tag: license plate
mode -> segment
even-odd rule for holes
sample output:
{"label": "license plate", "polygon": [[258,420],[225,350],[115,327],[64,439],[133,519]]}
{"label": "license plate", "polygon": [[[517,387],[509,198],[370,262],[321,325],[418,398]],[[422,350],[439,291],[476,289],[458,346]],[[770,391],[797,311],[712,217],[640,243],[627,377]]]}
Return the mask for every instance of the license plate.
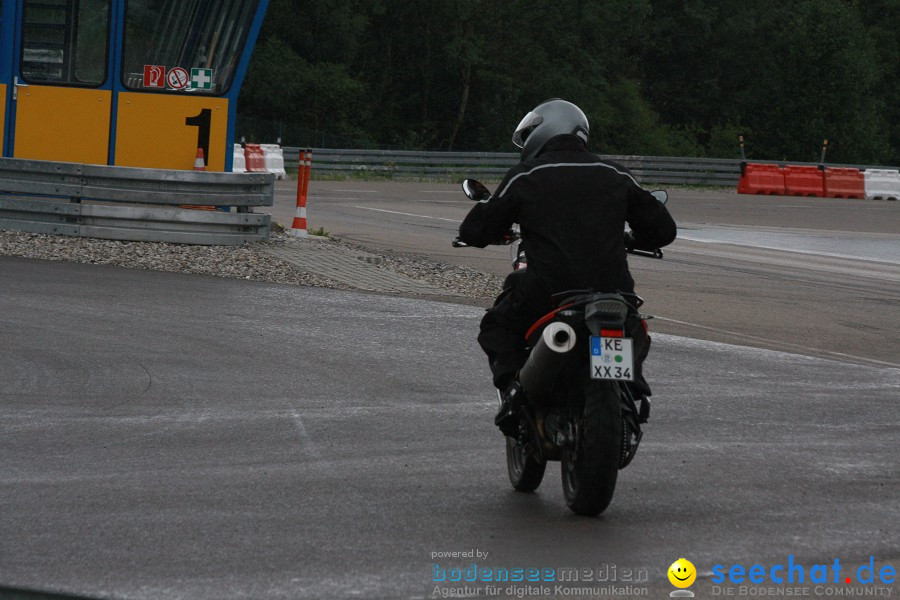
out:
{"label": "license plate", "polygon": [[611,337],[591,336],[590,341],[590,362],[591,378],[596,379],[630,381],[634,381],[634,367],[632,339]]}

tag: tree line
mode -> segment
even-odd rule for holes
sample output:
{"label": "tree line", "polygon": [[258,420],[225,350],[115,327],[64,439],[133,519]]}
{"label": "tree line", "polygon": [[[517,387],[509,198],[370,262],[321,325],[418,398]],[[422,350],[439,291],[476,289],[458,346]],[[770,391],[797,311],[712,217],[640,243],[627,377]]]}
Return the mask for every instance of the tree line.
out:
{"label": "tree line", "polygon": [[829,139],[828,162],[900,165],[900,76],[900,0],[272,0],[239,100],[238,134],[254,142],[281,138],[286,145],[437,150],[514,151],[509,139],[521,116],[542,100],[558,96],[577,103],[591,120],[591,150],[607,154],[738,157],[738,135],[744,134],[749,158],[802,161],[817,161],[823,139]]}

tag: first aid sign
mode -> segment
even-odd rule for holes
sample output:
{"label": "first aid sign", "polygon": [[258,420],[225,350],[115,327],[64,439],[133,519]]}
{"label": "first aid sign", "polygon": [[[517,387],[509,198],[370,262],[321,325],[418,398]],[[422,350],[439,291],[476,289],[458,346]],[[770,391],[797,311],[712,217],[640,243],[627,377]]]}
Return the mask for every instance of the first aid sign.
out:
{"label": "first aid sign", "polygon": [[191,68],[191,88],[199,90],[211,90],[212,88],[213,73],[212,69],[196,68]]}

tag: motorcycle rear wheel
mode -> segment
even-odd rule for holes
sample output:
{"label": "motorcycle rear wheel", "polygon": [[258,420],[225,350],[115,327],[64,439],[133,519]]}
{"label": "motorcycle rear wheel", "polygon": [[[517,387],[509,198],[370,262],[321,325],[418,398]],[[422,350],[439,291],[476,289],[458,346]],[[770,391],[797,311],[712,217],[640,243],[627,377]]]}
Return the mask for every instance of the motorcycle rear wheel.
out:
{"label": "motorcycle rear wheel", "polygon": [[546,462],[538,460],[534,456],[522,442],[512,436],[506,436],[506,450],[508,473],[511,484],[517,491],[532,492],[540,486],[545,472]]}
{"label": "motorcycle rear wheel", "polygon": [[619,387],[615,382],[592,380],[586,381],[584,391],[584,410],[575,423],[575,447],[562,450],[561,469],[564,497],[569,508],[578,515],[594,516],[604,511],[610,503],[614,494],[621,457],[622,431],[623,422],[621,414]]}

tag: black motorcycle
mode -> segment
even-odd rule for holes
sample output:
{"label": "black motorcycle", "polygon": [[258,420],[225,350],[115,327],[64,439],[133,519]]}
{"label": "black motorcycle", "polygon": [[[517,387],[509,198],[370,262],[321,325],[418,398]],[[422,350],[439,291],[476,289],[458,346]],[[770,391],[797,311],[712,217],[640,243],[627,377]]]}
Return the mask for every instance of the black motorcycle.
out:
{"label": "black motorcycle", "polygon": [[[637,312],[644,301],[634,294],[570,291],[553,296],[553,309],[536,322],[526,334],[529,357],[519,373],[519,380],[525,393],[517,435],[505,437],[509,478],[515,490],[532,492],[541,484],[548,460],[560,460],[564,496],[570,509],[578,515],[598,515],[610,504],[616,486],[618,471],[632,462],[642,437],[641,424],[646,423],[650,411],[649,389],[639,370],[651,344],[646,322],[651,317]],[[496,243],[513,245],[513,272],[504,288],[515,280],[516,272],[527,267],[527,258],[518,245],[519,231],[515,227]],[[463,182],[463,190],[469,198],[480,202],[490,197],[490,191],[477,180],[468,179]],[[662,259],[662,250],[648,251],[629,249],[629,253]],[[652,192],[664,204],[668,198],[665,191]],[[456,238],[454,248],[466,245]]]}

